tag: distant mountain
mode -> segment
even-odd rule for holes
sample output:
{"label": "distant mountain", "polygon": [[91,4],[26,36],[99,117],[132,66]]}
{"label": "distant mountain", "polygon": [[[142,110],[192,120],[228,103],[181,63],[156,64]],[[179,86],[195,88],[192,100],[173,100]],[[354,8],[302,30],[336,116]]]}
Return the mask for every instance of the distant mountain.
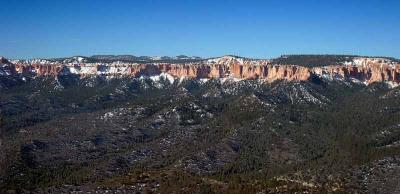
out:
{"label": "distant mountain", "polygon": [[[120,61],[120,62],[141,63],[152,63],[157,62],[164,63],[186,63],[203,61],[209,59],[204,59],[200,57],[194,56],[190,57],[185,55],[179,55],[175,57],[163,56],[144,56],[122,55],[94,55],[89,57],[83,56],[78,56],[63,58],[44,59],[24,60],[14,60],[14,61],[39,63],[37,62],[45,62],[49,63],[53,62],[64,63],[110,63]],[[378,58],[387,60],[399,63],[400,59],[398,59],[391,57],[375,57],[369,56],[347,55],[302,55],[298,54],[296,55],[283,55],[277,58],[270,59],[270,61],[276,64],[288,64],[311,67],[318,66],[337,65],[346,63],[351,61],[357,58]],[[238,59],[255,60],[268,60],[266,59],[254,59],[232,55],[226,55],[223,57],[230,57]],[[221,57],[215,57],[218,58],[223,58]]]}
{"label": "distant mountain", "polygon": [[94,55],[89,57],[85,57],[86,60],[93,63],[98,62],[107,63],[119,61],[121,62],[140,63],[162,62],[184,62],[197,61],[202,59],[198,57],[189,57],[184,55],[180,55],[176,57],[160,56],[151,57],[149,56],[143,56],[123,55]]}

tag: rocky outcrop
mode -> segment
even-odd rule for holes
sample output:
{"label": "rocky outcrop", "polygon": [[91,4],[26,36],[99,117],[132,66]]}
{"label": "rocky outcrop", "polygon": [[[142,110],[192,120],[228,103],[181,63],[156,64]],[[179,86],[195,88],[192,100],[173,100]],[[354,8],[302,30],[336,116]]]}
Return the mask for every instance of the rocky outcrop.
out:
{"label": "rocky outcrop", "polygon": [[2,57],[0,57],[0,75],[4,75],[8,76],[11,75],[15,75],[17,73],[15,69],[15,65],[9,62],[6,58]]}
{"label": "rocky outcrop", "polygon": [[[123,76],[137,77],[158,75],[162,73],[166,73],[176,78],[222,78],[251,79],[258,79],[270,82],[277,80],[298,81],[302,81],[309,80],[312,75],[316,75],[336,79],[356,79],[368,84],[375,82],[389,81],[400,82],[400,65],[389,60],[376,58],[359,58],[355,59],[350,63],[313,68],[302,66],[286,64],[273,64],[267,60],[256,60],[228,56],[224,57],[206,60],[194,63],[181,64],[167,63],[136,64],[134,63],[108,63],[104,64],[96,63],[86,63],[48,64],[44,63],[34,64],[18,63],[7,66],[13,69],[8,71],[12,73],[25,74],[30,73],[39,76],[53,76],[69,74],[77,74],[81,76],[100,75]],[[1,64],[10,64],[7,59],[1,58]]]}
{"label": "rocky outcrop", "polygon": [[312,72],[315,74],[332,78],[341,79],[347,79],[352,78],[363,82],[367,84],[377,82],[390,81],[400,83],[400,64],[394,65],[383,64],[377,63],[367,63],[369,64],[358,65],[360,66],[349,65],[337,66],[339,65],[334,66],[330,66],[313,68]]}
{"label": "rocky outcrop", "polygon": [[2,57],[0,57],[0,64],[6,64],[10,62],[6,59],[7,58]]}

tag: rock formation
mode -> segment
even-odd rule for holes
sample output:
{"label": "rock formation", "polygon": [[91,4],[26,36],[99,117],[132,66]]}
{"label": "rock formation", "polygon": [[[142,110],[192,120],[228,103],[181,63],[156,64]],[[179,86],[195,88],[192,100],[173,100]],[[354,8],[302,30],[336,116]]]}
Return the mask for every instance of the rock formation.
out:
{"label": "rock formation", "polygon": [[398,83],[400,82],[400,64],[393,65],[389,64],[372,62],[370,63],[366,63],[359,65],[344,65],[340,66],[338,65],[313,68],[313,73],[318,75],[327,76],[332,78],[347,79],[351,78],[356,79],[365,83],[368,84],[375,82],[392,81]]}
{"label": "rock formation", "polygon": [[150,76],[158,75],[162,73],[166,73],[176,78],[222,78],[251,79],[258,79],[270,82],[277,80],[298,81],[304,81],[309,79],[313,75],[321,76],[336,79],[348,79],[352,78],[368,84],[375,82],[390,81],[400,83],[400,64],[391,61],[386,59],[376,58],[356,58],[350,63],[346,63],[339,65],[331,65],[320,67],[309,67],[286,64],[274,64],[267,60],[255,60],[228,56],[205,60],[199,62],[183,64],[179,63],[151,63],[147,64],[125,63],[118,62],[101,64],[102,63],[33,63],[29,64],[17,62],[11,63],[5,58],[0,59],[1,64],[10,64],[8,72],[20,74],[33,74],[37,76],[53,76],[69,74],[77,74],[81,76],[101,75],[118,76],[129,76],[133,77]]}

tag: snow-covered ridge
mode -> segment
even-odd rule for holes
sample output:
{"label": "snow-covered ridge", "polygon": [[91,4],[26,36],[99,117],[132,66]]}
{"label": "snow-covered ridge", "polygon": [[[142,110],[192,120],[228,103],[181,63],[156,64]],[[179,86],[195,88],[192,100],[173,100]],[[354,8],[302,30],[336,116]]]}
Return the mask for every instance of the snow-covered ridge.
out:
{"label": "snow-covered ridge", "polygon": [[387,65],[394,66],[398,65],[398,63],[392,60],[385,58],[379,58],[361,57],[356,57],[358,58],[354,58],[354,59],[344,63],[344,65],[362,66],[364,66],[372,64],[376,64]]}
{"label": "snow-covered ridge", "polygon": [[126,63],[154,63],[170,61],[172,62],[177,61],[198,61],[203,60],[199,57],[181,55],[173,57],[163,56],[144,56],[122,55],[94,55],[90,57],[81,56],[77,56],[66,58],[41,59],[15,60],[11,61],[14,63],[29,65],[38,64],[65,64],[98,63],[104,63],[108,64],[120,61]]}
{"label": "snow-covered ridge", "polygon": [[264,65],[270,62],[270,60],[262,59],[252,59],[234,56],[228,55],[220,57],[207,59],[204,63],[209,65],[214,64],[221,64],[228,65],[232,64],[245,65]]}
{"label": "snow-covered ridge", "polygon": [[[251,65],[261,65],[266,64],[271,61],[264,59],[253,59],[235,56],[227,55],[225,56],[206,59],[202,59],[198,57],[188,57],[184,56],[170,57],[162,57],[158,56],[150,57],[145,58],[150,60],[150,64],[154,64],[167,63],[159,61],[166,60],[171,60],[169,63],[173,64],[175,60],[197,60],[195,61],[190,61],[186,64],[205,64],[209,65],[216,64],[220,64],[229,65],[234,63],[237,64],[242,65],[246,64]],[[139,62],[126,62],[115,60],[117,61],[103,62],[90,62],[89,58],[78,56],[74,57],[66,58],[62,60],[56,59],[42,59],[20,60],[12,60],[11,62],[15,64],[29,65],[33,65],[37,64],[42,65],[55,65],[62,64],[66,65],[85,64],[86,66],[97,65],[124,65],[128,64],[130,65],[139,64],[143,64]]]}
{"label": "snow-covered ridge", "polygon": [[[60,59],[43,59],[21,60],[16,60],[10,61],[15,64],[32,65],[36,64],[49,65],[55,65],[59,64],[70,65],[78,64],[93,65],[104,65],[145,64],[151,64],[168,63],[173,64],[181,60],[188,60],[185,64],[204,64],[208,65],[219,64],[228,65],[232,64],[245,65],[260,65],[273,64],[272,60],[264,59],[254,59],[230,55],[226,55],[221,57],[210,58],[206,59],[202,59],[198,57],[190,57],[181,55],[183,56],[169,57],[163,56],[145,57],[137,57],[139,58],[138,62],[133,62],[117,60],[121,58],[107,58],[107,56],[95,58],[99,60],[107,59],[107,62],[93,62],[90,57],[76,56],[68,58]],[[363,66],[370,64],[381,64],[395,66],[399,63],[388,58],[376,57],[346,57],[349,59],[341,63],[342,65]],[[183,64],[180,61],[179,64]]]}

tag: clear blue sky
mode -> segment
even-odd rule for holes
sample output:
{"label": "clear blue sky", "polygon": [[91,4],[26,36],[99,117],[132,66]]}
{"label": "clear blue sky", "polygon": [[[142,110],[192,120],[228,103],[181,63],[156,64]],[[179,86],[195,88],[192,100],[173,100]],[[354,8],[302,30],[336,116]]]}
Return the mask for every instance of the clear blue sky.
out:
{"label": "clear blue sky", "polygon": [[228,0],[99,0],[3,0],[0,5],[0,55],[13,58],[60,57],[66,56],[103,54],[162,55],[174,56],[182,54],[206,57],[232,54],[250,57],[268,58],[286,54],[350,54],[390,56],[400,58],[400,0],[332,0],[328,1],[318,0],[289,1],[281,0],[238,1]]}

